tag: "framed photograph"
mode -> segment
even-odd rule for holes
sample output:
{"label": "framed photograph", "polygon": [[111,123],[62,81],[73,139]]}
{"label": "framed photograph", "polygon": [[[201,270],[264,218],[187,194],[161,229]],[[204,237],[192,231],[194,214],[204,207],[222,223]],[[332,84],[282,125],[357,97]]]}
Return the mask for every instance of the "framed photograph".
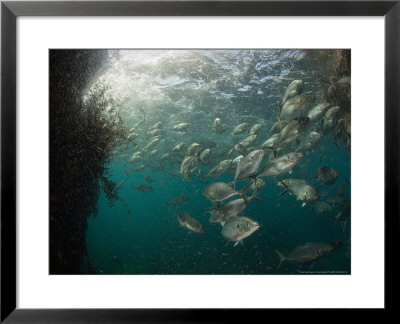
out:
{"label": "framed photograph", "polygon": [[1,242],[1,321],[8,322],[187,322],[234,322],[238,315],[263,316],[269,309],[393,309],[393,300],[389,297],[397,281],[391,264],[398,242],[398,188],[399,22],[400,6],[398,1],[251,1],[152,1],[34,2],[4,1],[1,6],[1,149],[2,155]]}

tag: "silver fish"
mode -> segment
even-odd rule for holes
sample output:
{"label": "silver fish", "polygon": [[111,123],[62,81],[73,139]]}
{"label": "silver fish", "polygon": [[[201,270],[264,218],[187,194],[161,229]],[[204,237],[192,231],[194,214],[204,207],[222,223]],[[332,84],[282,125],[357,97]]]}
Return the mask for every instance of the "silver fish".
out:
{"label": "silver fish", "polygon": [[160,142],[161,138],[161,136],[159,135],[155,137],[143,148],[143,152],[149,151],[148,150],[148,149],[154,146]]}
{"label": "silver fish", "polygon": [[342,228],[344,232],[347,223],[351,216],[351,200],[344,200],[343,206],[342,207],[340,211],[336,216],[332,217],[334,221],[335,226],[338,220],[339,221],[342,223]]}
{"label": "silver fish", "polygon": [[230,218],[236,216],[237,216],[245,209],[249,202],[249,200],[246,200],[242,198],[232,200],[225,204],[217,208],[213,208],[213,210],[211,213],[210,222],[225,222]]}
{"label": "silver fish", "polygon": [[[236,144],[234,148],[234,149],[242,155],[247,155],[247,148],[240,144]],[[233,150],[232,148],[231,152]]]}
{"label": "silver fish", "polygon": [[148,136],[155,137],[153,136],[163,135],[164,133],[165,132],[161,129],[154,129],[154,130],[147,132],[146,135]]}
{"label": "silver fish", "polygon": [[191,167],[197,162],[198,158],[195,156],[186,156],[183,160],[181,164],[181,168],[180,171],[181,175],[185,176],[186,175],[189,168]]}
{"label": "silver fish", "polygon": [[237,165],[240,161],[240,160],[244,158],[244,156],[243,155],[239,155],[239,156],[232,160],[232,164],[233,164]]}
{"label": "silver fish", "polygon": [[323,201],[314,201],[313,203],[312,201],[311,208],[316,212],[322,214],[322,213],[326,213],[332,210],[332,207],[327,203]]}
{"label": "silver fish", "polygon": [[202,151],[201,152],[199,156],[199,160],[204,164],[207,164],[207,158],[209,157],[211,150],[207,148]]}
{"label": "silver fish", "polygon": [[225,133],[226,129],[224,128],[223,128],[221,119],[220,118],[216,118],[213,123],[213,129],[216,133],[220,134]]}
{"label": "silver fish", "polygon": [[260,227],[259,223],[247,217],[242,216],[240,217],[232,217],[225,222],[222,228],[221,232],[224,238],[228,241],[235,241],[235,246],[241,241],[245,238],[249,236],[253,233]]}
{"label": "silver fish", "polygon": [[248,187],[246,191],[253,191],[253,194],[251,195],[255,195],[258,192],[262,190],[266,185],[266,182],[262,179],[257,177],[256,179],[252,179],[252,181]]}
{"label": "silver fish", "polygon": [[309,152],[313,150],[319,143],[322,138],[322,134],[316,131],[312,130],[304,136],[303,137],[295,151]]}
{"label": "silver fish", "polygon": [[280,134],[279,133],[275,133],[277,134],[274,134],[264,142],[261,146],[261,148],[268,148],[277,146],[275,144],[278,139]]}
{"label": "silver fish", "polygon": [[268,161],[261,172],[258,176],[259,177],[276,176],[287,172],[291,170],[304,156],[304,154],[300,152],[292,152],[272,159]]}
{"label": "silver fish", "polygon": [[332,131],[337,125],[339,117],[340,111],[340,107],[338,106],[334,106],[336,107],[329,108],[326,112],[322,119],[322,124],[321,128],[324,134],[325,133],[326,134]]}
{"label": "silver fish", "polygon": [[275,147],[279,147],[281,148],[286,147],[290,144],[297,140],[300,136],[302,136],[309,122],[309,118],[307,117],[303,117],[305,118],[300,118],[297,120],[293,120],[288,123],[281,131],[278,138],[274,143]]}
{"label": "silver fish", "polygon": [[278,121],[274,123],[269,132],[269,134],[272,134],[279,133],[283,127],[285,127],[289,121],[290,120],[278,120]]}
{"label": "silver fish", "polygon": [[295,80],[291,82],[285,92],[282,102],[282,104],[287,100],[297,95],[301,94],[301,93],[303,89],[304,82],[301,80]]}
{"label": "silver fish", "polygon": [[141,154],[141,152],[136,152],[134,153],[133,153],[129,161],[132,162],[138,162],[142,160],[143,158]]}
{"label": "silver fish", "polygon": [[128,135],[128,140],[133,140],[139,136],[139,134],[133,132]]}
{"label": "silver fish", "polygon": [[249,128],[251,126],[247,123],[242,123],[238,125],[234,128],[234,129],[232,133],[232,135],[237,135],[245,133]]}
{"label": "silver fish", "polygon": [[187,131],[190,126],[190,124],[188,123],[181,123],[173,127],[172,128],[173,131],[183,132]]}
{"label": "silver fish", "polygon": [[179,222],[182,226],[186,228],[192,232],[199,233],[205,233],[205,229],[203,225],[194,218],[188,214],[184,213],[178,213],[177,216]]}
{"label": "silver fish", "polygon": [[317,174],[318,172],[318,179],[321,183],[330,185],[334,183],[338,177],[340,173],[336,170],[327,166],[323,166],[319,168],[318,169]]}
{"label": "silver fish", "polygon": [[146,132],[146,134],[154,130],[159,129],[162,127],[162,123],[161,122],[157,122],[157,123],[149,128]]}
{"label": "silver fish", "polygon": [[232,160],[224,160],[220,162],[219,163],[219,164],[214,167],[210,170],[206,176],[209,177],[217,177],[224,173],[224,172],[228,170],[228,169],[232,163]]}
{"label": "silver fish", "polygon": [[234,184],[238,181],[247,178],[251,175],[255,173],[258,169],[263,159],[264,155],[264,150],[260,149],[259,150],[255,150],[246,155],[243,159],[241,159],[237,165],[236,170],[236,172],[234,180]]}
{"label": "silver fish", "polygon": [[189,197],[185,195],[182,195],[178,196],[172,199],[168,202],[167,201],[166,205],[181,205],[185,203],[185,202],[189,200]]}
{"label": "silver fish", "polygon": [[243,140],[238,143],[238,145],[242,145],[241,146],[246,148],[252,145],[256,141],[257,137],[257,135],[251,135],[249,136]]}
{"label": "silver fish", "polygon": [[234,189],[225,183],[223,182],[218,182],[210,184],[206,187],[203,193],[206,198],[211,201],[218,202],[224,201],[225,200],[233,196],[237,195],[241,195],[241,192],[238,191]]}
{"label": "silver fish", "polygon": [[186,153],[188,155],[192,155],[192,156],[197,154],[200,150],[201,148],[200,144],[196,143],[193,143],[187,148]]}
{"label": "silver fish", "polygon": [[179,143],[177,144],[169,151],[174,152],[180,151],[184,146],[184,143]]}
{"label": "silver fish", "polygon": [[319,199],[319,195],[317,191],[303,179],[285,179],[277,183],[279,184],[277,185],[285,189],[284,193],[288,191],[292,193],[296,196],[297,200],[303,201],[303,206],[307,203],[311,202],[315,200]]}
{"label": "silver fish", "polygon": [[160,159],[162,161],[166,160],[167,159],[171,156],[171,153],[169,152],[165,153]]}
{"label": "silver fish", "polygon": [[137,172],[139,172],[143,170],[144,168],[145,170],[145,166],[143,165],[141,165],[137,167],[132,171]]}
{"label": "silver fish", "polygon": [[258,135],[262,126],[261,124],[256,124],[254,125],[253,125],[249,131],[248,135],[250,136],[251,135]]}
{"label": "silver fish", "polygon": [[311,123],[315,123],[317,122],[323,117],[330,105],[329,103],[321,103],[312,108],[307,114],[307,117],[309,117]]}
{"label": "silver fish", "polygon": [[343,243],[339,241],[334,241],[336,242],[328,243],[319,242],[315,243],[310,243],[303,245],[297,247],[286,256],[283,255],[280,251],[276,250],[275,251],[280,258],[280,262],[277,268],[278,271],[284,261],[288,261],[303,264],[311,263],[321,258],[332,251],[341,246]]}
{"label": "silver fish", "polygon": [[312,105],[315,101],[315,97],[307,95],[297,95],[285,101],[281,108],[280,115],[280,120],[292,120],[296,118],[302,117],[307,115],[308,111],[312,108]]}

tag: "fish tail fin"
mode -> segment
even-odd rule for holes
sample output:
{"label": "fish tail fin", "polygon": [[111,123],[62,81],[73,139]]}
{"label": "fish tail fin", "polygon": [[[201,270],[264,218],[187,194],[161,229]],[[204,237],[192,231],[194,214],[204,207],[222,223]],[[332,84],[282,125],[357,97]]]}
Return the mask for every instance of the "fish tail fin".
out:
{"label": "fish tail fin", "polygon": [[258,191],[255,189],[254,190],[250,197],[250,201],[254,199],[262,202],[264,201],[263,199],[257,196]]}
{"label": "fish tail fin", "polygon": [[280,258],[280,262],[277,267],[277,270],[279,270],[282,264],[285,260],[285,256],[280,251],[276,250],[274,250],[278,255]]}
{"label": "fish tail fin", "polygon": [[199,172],[198,173],[201,178],[201,182],[203,182],[203,184],[206,180],[206,177],[205,177],[200,169],[199,168]]}
{"label": "fish tail fin", "polygon": [[342,222],[342,229],[344,233],[345,231],[347,220],[346,220]]}
{"label": "fish tail fin", "polygon": [[[256,188],[255,188],[252,193],[250,197],[249,198],[250,201],[254,199],[262,202],[264,201],[263,199],[257,196],[258,190],[257,192],[257,188]],[[253,175],[254,176],[250,176],[251,180],[251,182],[245,188],[250,187],[250,186],[253,182],[255,186],[256,187],[256,183],[257,177]]]}
{"label": "fish tail fin", "polygon": [[254,180],[253,178],[249,183],[249,184],[242,188],[239,192],[240,196],[243,198],[246,205],[250,202],[253,197],[253,195],[255,191],[253,193],[249,198],[246,194],[246,193],[250,187]]}
{"label": "fish tail fin", "polygon": [[276,147],[272,146],[264,146],[260,149],[263,149],[265,151],[266,150],[270,150],[274,152],[274,156],[275,155],[276,149]]}
{"label": "fish tail fin", "polygon": [[246,191],[244,190],[246,188],[241,189],[243,190],[239,190],[241,191],[239,192],[241,197],[244,201],[244,202],[246,206],[249,202],[249,198],[250,197],[246,196]]}
{"label": "fish tail fin", "polygon": [[285,188],[285,190],[279,195],[281,196],[285,194],[290,191],[290,189],[286,183],[285,183],[283,179],[280,183],[282,183]]}
{"label": "fish tail fin", "polygon": [[335,227],[338,219],[338,216],[328,216],[333,219],[334,223]]}
{"label": "fish tail fin", "polygon": [[281,131],[282,127],[281,119],[280,117],[283,104],[281,105],[279,105],[279,112],[277,116],[277,120],[279,124],[279,128]]}
{"label": "fish tail fin", "polygon": [[235,247],[240,243],[243,247],[244,243],[243,245],[243,240],[239,240],[241,241],[237,241],[234,243],[234,247]]}

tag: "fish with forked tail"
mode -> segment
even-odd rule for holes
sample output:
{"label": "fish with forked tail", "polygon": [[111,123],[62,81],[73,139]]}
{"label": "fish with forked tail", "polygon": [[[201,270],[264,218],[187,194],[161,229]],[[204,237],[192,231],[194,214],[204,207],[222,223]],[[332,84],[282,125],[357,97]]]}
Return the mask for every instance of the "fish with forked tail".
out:
{"label": "fish with forked tail", "polygon": [[344,242],[338,241],[334,241],[330,243],[319,242],[315,243],[308,243],[304,245],[298,246],[293,250],[286,256],[282,253],[276,249],[275,251],[280,258],[280,262],[277,268],[278,271],[284,261],[286,261],[303,264],[311,263],[321,258],[336,249],[342,246]]}

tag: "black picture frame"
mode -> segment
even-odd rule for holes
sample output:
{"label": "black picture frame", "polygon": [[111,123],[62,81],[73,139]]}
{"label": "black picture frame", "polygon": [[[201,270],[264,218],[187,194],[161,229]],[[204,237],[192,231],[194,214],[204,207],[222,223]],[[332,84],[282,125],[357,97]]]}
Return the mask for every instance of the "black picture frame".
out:
{"label": "black picture frame", "polygon": [[259,310],[227,309],[206,310],[184,309],[23,309],[16,308],[16,154],[16,20],[18,16],[384,16],[385,22],[385,310],[396,310],[395,292],[399,282],[394,263],[398,254],[400,224],[399,219],[399,151],[400,51],[400,0],[394,1],[125,1],[121,2],[115,1],[66,2],[62,1],[5,1],[1,3],[1,318],[1,322],[10,323],[79,323],[182,322],[186,323],[209,322],[234,322],[245,316],[249,322],[255,322],[257,318],[267,320],[268,309]]}

